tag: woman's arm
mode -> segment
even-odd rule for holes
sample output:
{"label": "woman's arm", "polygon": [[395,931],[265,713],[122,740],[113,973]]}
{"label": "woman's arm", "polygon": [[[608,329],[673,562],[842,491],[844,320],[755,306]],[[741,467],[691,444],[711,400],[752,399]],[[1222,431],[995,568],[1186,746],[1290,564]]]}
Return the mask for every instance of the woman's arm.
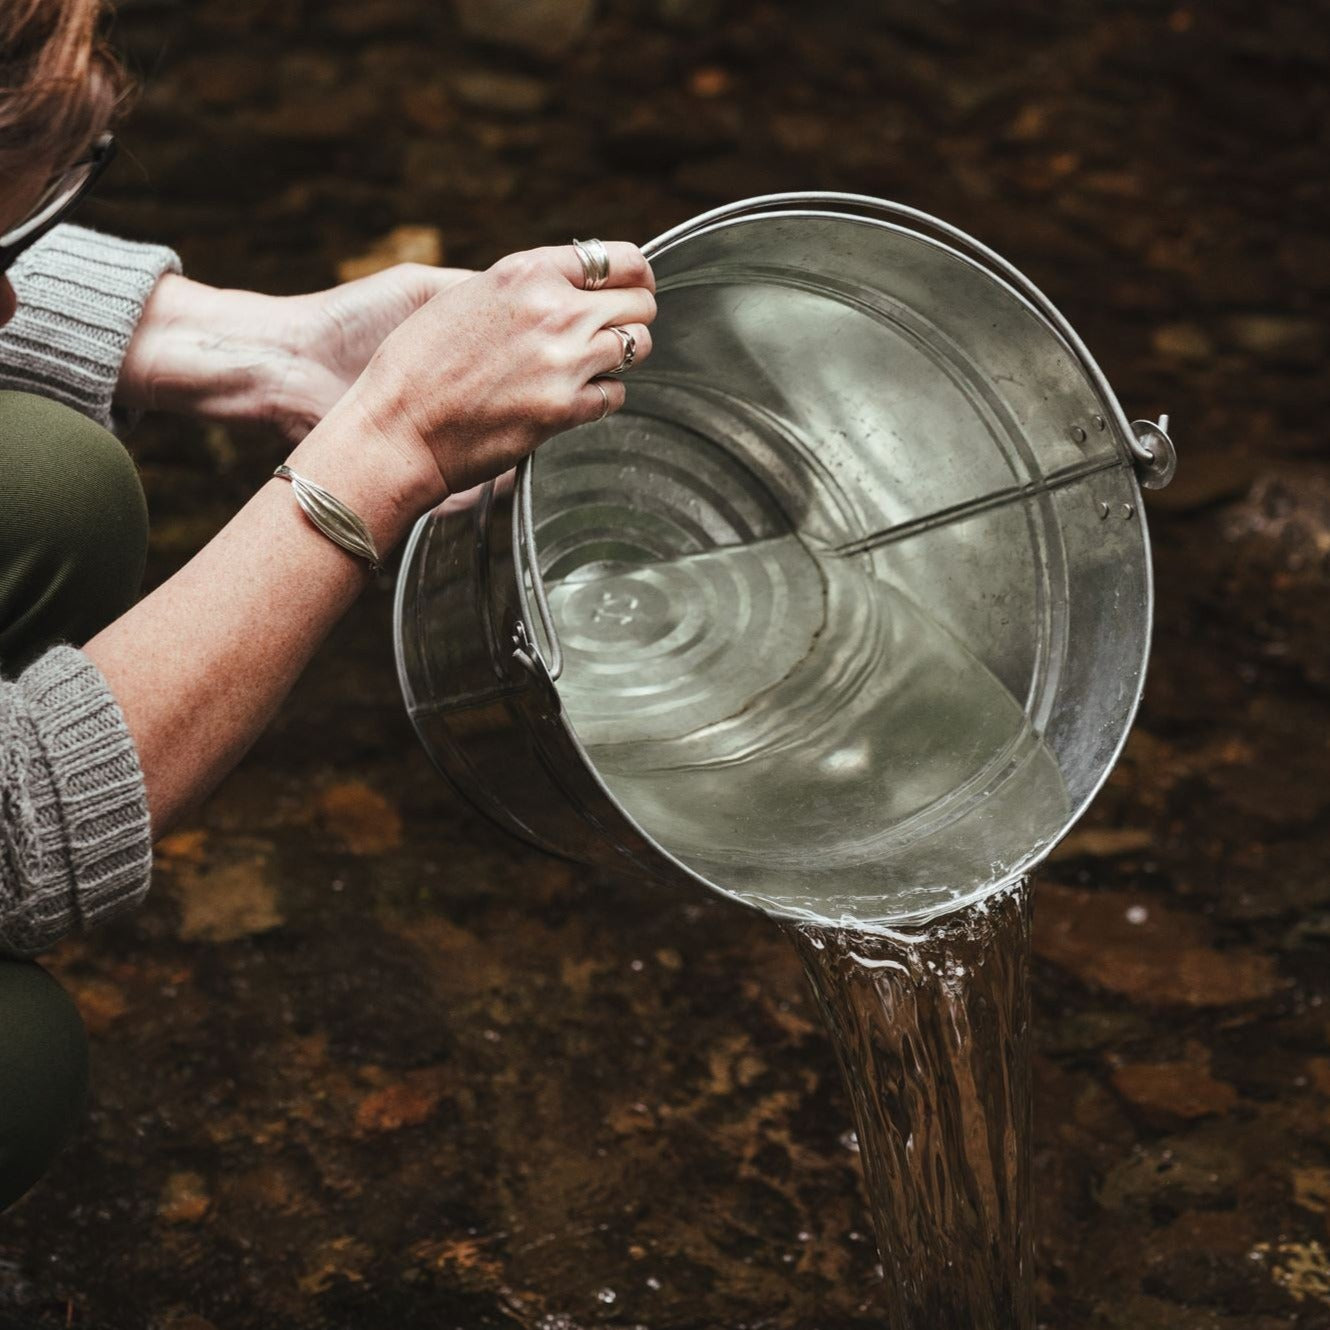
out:
{"label": "woman's arm", "polygon": [[[516,255],[437,294],[386,339],[355,386],[289,456],[293,469],[328,488],[363,517],[383,554],[399,541],[417,516],[445,497],[507,470],[548,436],[600,415],[603,398],[589,380],[618,363],[621,345],[609,325],[628,326],[638,339],[638,360],[649,354],[654,282],[644,258],[633,245],[610,245],[614,286],[590,294],[579,289],[580,266],[569,246]],[[273,480],[185,567],[85,646],[105,677],[124,714],[142,764],[154,834],[159,836],[186,807],[200,799],[254,741],[324,636],[366,582],[365,567],[307,524],[287,483]],[[603,386],[613,410],[623,403],[623,385],[610,379]]]}
{"label": "woman's arm", "polygon": [[174,274],[165,274],[152,291],[126,352],[115,396],[116,406],[130,411],[164,410],[216,420],[272,424],[292,444],[303,438],[353,384],[385,337],[431,298],[473,275],[469,270],[402,264],[325,291],[290,297],[273,297],[250,291],[213,288]]}
{"label": "woman's arm", "polygon": [[[270,719],[322,640],[368,582],[367,568],[317,531],[298,510],[289,483],[274,479],[265,484],[215,538],[183,568],[85,645],[84,651],[103,674],[126,719],[144,774],[154,838],[161,835],[187,807],[199,800],[233,767]],[[363,518],[383,554],[404,536],[415,517],[444,495],[437,467],[411,469],[397,451],[381,447],[353,401],[332,413],[289,457],[291,468],[331,490]]]}

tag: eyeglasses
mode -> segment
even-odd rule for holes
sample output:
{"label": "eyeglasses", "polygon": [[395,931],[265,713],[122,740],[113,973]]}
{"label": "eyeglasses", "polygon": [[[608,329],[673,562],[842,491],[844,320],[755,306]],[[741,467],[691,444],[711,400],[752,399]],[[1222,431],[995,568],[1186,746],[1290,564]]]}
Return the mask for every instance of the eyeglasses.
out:
{"label": "eyeglasses", "polygon": [[20,254],[68,216],[85,197],[114,157],[116,149],[115,137],[107,132],[96,140],[88,155],[71,166],[52,181],[36,206],[24,220],[0,236],[0,273],[5,272]]}

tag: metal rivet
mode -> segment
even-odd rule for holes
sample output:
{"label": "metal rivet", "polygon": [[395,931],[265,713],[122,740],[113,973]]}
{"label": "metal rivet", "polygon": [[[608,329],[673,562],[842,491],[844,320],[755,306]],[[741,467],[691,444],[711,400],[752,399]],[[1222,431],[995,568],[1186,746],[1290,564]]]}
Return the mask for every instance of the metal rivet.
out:
{"label": "metal rivet", "polygon": [[1109,503],[1101,501],[1098,505],[1099,516],[1101,520],[1108,519],[1111,509]]}
{"label": "metal rivet", "polygon": [[1095,426],[1097,430],[1102,431],[1106,428],[1106,419],[1101,415],[1097,414],[1092,417]]}
{"label": "metal rivet", "polygon": [[1087,433],[1081,425],[1076,425],[1071,428],[1071,436],[1076,443],[1084,443],[1087,437]]}
{"label": "metal rivet", "polygon": [[1122,515],[1125,520],[1130,520],[1134,515],[1134,507],[1128,503],[1124,503],[1122,506]]}

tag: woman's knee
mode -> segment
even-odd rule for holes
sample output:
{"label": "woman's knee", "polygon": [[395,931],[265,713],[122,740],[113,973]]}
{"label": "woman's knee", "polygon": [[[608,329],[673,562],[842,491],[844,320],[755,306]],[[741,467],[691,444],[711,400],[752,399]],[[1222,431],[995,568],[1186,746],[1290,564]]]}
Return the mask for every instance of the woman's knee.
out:
{"label": "woman's knee", "polygon": [[73,1132],[82,1115],[88,1086],[88,1054],[85,1030],[74,1003],[62,987],[37,964],[0,960],[0,1211],[16,1201],[44,1174],[53,1158]]}
{"label": "woman's knee", "polygon": [[129,607],[138,594],[146,554],[147,515],[143,492],[132,460],[116,437],[65,405],[28,394],[0,391],[0,661],[8,671],[18,658],[30,658],[55,641],[82,643]]}

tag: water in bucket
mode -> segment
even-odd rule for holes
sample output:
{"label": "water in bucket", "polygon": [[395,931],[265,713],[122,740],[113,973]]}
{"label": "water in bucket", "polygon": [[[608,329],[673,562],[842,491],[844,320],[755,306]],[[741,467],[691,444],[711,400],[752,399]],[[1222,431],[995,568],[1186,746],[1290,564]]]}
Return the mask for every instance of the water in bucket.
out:
{"label": "water in bucket", "polygon": [[789,534],[641,563],[599,561],[546,585],[566,658],[560,689],[567,715],[604,782],[635,820],[688,865],[755,906],[815,922],[862,927],[951,909],[1018,873],[1065,821],[1069,802],[1059,769],[1017,700],[974,653],[903,590],[878,577],[862,556],[818,550]]}

